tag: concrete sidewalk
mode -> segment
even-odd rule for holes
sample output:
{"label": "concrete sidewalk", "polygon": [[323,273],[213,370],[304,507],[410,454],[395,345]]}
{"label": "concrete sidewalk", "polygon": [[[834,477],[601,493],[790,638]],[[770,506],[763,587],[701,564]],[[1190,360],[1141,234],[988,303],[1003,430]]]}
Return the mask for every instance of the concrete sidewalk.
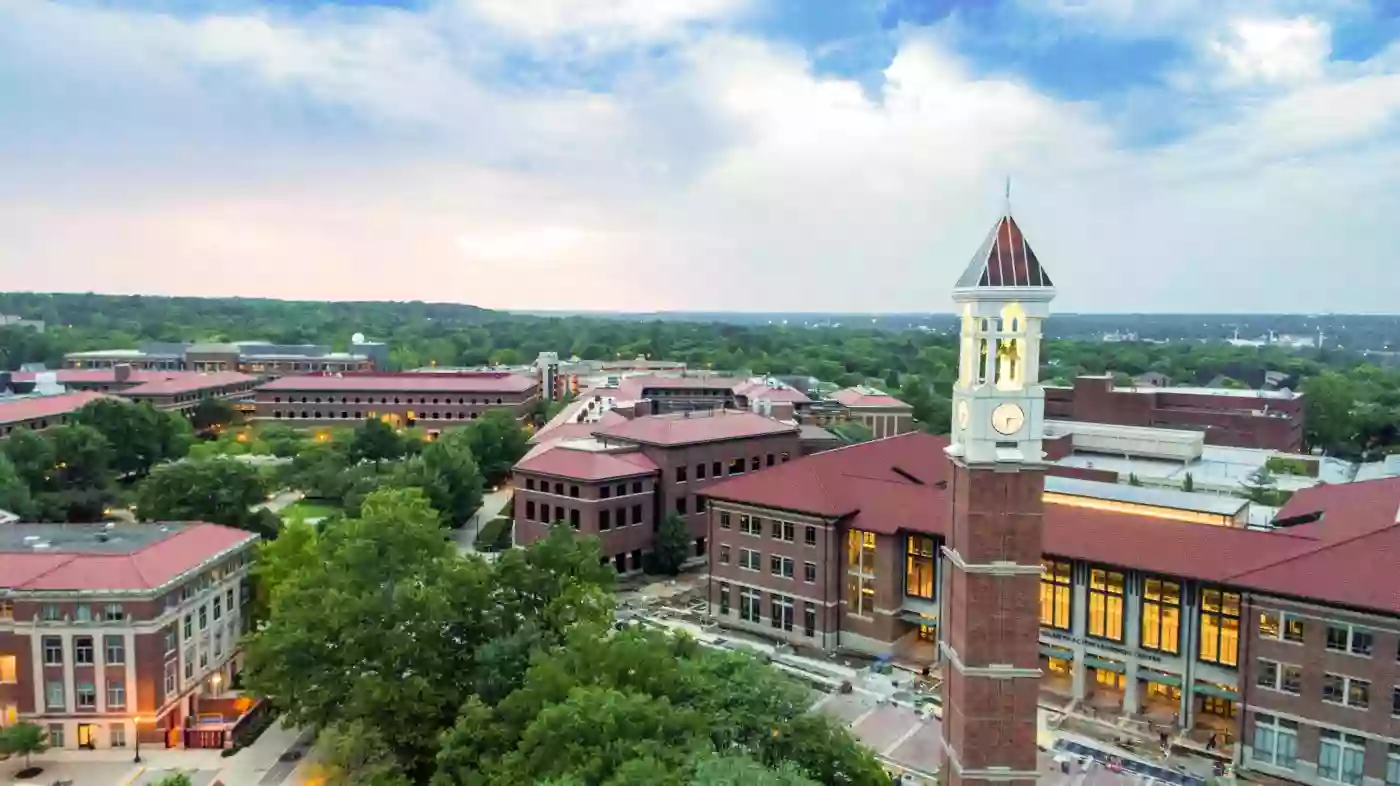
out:
{"label": "concrete sidewalk", "polygon": [[216,778],[226,786],[252,786],[281,784],[291,773],[298,762],[283,762],[280,757],[290,749],[301,747],[309,747],[311,734],[298,728],[288,727],[280,716],[277,721],[255,740],[253,744],[230,757],[221,760],[221,767]]}

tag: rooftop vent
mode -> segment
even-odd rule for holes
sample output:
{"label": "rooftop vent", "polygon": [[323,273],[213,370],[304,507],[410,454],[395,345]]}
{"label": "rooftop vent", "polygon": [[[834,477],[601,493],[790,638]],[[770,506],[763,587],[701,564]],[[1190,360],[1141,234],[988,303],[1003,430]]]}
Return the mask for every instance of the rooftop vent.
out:
{"label": "rooftop vent", "polygon": [[39,541],[31,544],[32,549],[37,550],[45,550],[50,548],[51,544],[46,541]]}

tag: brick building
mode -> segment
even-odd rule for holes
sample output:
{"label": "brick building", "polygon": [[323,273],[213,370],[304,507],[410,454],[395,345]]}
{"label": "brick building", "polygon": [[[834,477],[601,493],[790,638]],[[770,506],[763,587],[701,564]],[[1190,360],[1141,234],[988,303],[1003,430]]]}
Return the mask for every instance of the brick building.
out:
{"label": "brick building", "polygon": [[435,431],[466,423],[493,409],[504,409],[521,421],[532,415],[539,397],[539,381],[531,377],[508,373],[486,372],[478,373],[400,373],[318,374],[282,377],[256,388],[254,419],[265,422],[281,422],[298,427],[349,425],[368,418],[380,418],[396,426],[417,427]]}
{"label": "brick building", "polygon": [[75,352],[64,355],[64,367],[70,369],[110,369],[123,364],[139,370],[216,372],[235,371],[271,378],[288,374],[360,372],[386,369],[388,358],[387,344],[365,340],[357,333],[351,340],[348,353],[333,351],[328,345],[308,344],[277,344],[260,341],[244,341],[229,343],[185,343],[151,342],[134,349],[118,349]]}
{"label": "brick building", "polygon": [[817,425],[825,425],[843,420],[858,422],[868,427],[877,439],[909,432],[914,429],[913,408],[908,404],[879,390],[865,387],[853,387],[839,390],[832,394],[829,399],[839,404],[840,408],[835,417],[824,415],[807,420]]}
{"label": "brick building", "polygon": [[0,437],[5,437],[17,429],[40,430],[67,423],[71,416],[88,403],[102,397],[95,393],[78,392],[53,395],[25,395],[0,397]]}
{"label": "brick building", "polygon": [[42,378],[48,378],[66,390],[107,393],[136,401],[147,401],[158,409],[185,411],[192,410],[202,398],[217,398],[237,403],[250,401],[259,380],[255,377],[234,371],[203,372],[139,369],[123,363],[111,368],[93,369],[65,369],[48,372],[28,372],[11,374],[13,385],[33,387]]}
{"label": "brick building", "polygon": [[1143,426],[1204,432],[1206,444],[1227,446],[1270,449],[1288,453],[1300,453],[1303,443],[1304,419],[1304,394],[1285,390],[1240,390],[1221,388],[1161,387],[1116,387],[1109,376],[1080,376],[1071,387],[1045,386],[1046,417],[1055,419],[1134,426]]}
{"label": "brick building", "polygon": [[799,427],[749,412],[718,410],[625,418],[619,415],[586,426],[590,435],[552,440],[538,445],[515,466],[515,542],[525,545],[544,536],[552,522],[566,521],[582,534],[599,536],[604,557],[622,571],[640,570],[646,553],[651,551],[658,523],[672,511],[683,518],[694,540],[694,557],[706,555],[709,535],[702,492],[714,482],[787,462],[800,454]]}
{"label": "brick building", "polygon": [[0,527],[0,726],[24,720],[44,725],[54,748],[99,748],[132,746],[139,733],[143,742],[174,747],[184,745],[193,720],[223,702],[217,695],[235,681],[241,661],[238,640],[244,629],[248,566],[256,536],[240,530],[209,524],[84,525],[13,524]]}

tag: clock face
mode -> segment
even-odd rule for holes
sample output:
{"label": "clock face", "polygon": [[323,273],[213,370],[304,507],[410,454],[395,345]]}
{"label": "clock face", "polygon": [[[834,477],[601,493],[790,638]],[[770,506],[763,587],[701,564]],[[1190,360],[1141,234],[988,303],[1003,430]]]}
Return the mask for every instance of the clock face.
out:
{"label": "clock face", "polygon": [[991,418],[993,427],[1000,433],[1004,435],[1010,435],[1019,431],[1025,421],[1024,414],[1019,406],[1009,403],[1003,403],[995,408]]}
{"label": "clock face", "polygon": [[960,401],[957,406],[956,417],[956,421],[959,428],[964,429],[968,427],[970,420],[970,410],[967,401]]}

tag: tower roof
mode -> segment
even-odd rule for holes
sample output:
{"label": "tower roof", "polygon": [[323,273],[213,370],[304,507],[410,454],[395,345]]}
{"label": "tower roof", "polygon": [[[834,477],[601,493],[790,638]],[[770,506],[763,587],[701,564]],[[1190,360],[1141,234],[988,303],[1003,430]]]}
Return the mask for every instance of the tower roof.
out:
{"label": "tower roof", "polygon": [[955,285],[955,289],[987,289],[1015,287],[1053,287],[1053,283],[1008,210],[994,226]]}

